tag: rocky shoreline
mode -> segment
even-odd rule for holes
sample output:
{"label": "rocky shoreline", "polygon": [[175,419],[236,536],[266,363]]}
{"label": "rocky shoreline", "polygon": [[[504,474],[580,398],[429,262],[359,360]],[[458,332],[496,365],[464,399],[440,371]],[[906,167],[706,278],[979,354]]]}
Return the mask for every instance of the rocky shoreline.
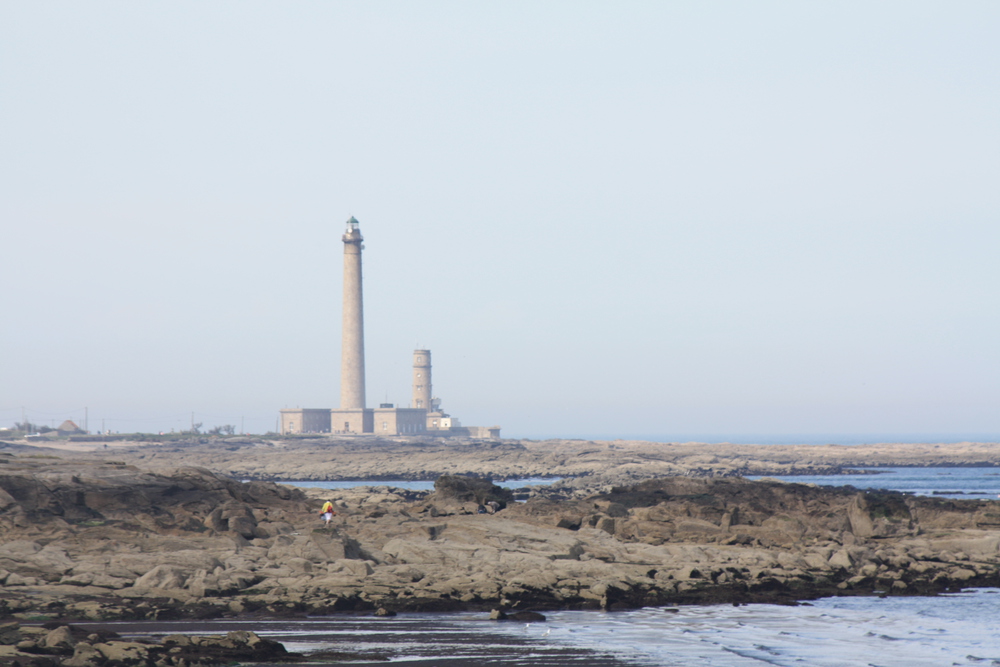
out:
{"label": "rocky shoreline", "polygon": [[835,474],[863,468],[922,466],[1000,466],[1000,443],[828,445],[743,445],[691,443],[662,443],[622,440],[593,442],[580,440],[508,440],[485,441],[456,438],[315,436],[294,438],[271,438],[242,436],[74,443],[65,441],[35,442],[31,445],[0,442],[0,451],[105,460],[111,458],[147,469],[161,467],[199,466],[240,479],[271,481],[294,480],[433,480],[445,474],[461,474],[497,480],[530,477],[590,478],[614,485],[667,476],[778,476],[802,474]]}
{"label": "rocky shoreline", "polygon": [[[55,619],[150,618],[201,615],[320,613],[337,611],[568,608],[615,608],[715,601],[788,601],[832,593],[929,593],[957,586],[997,584],[1000,502],[978,500],[950,500],[729,478],[665,478],[593,493],[540,493],[525,503],[513,503],[511,492],[478,479],[444,477],[430,494],[379,487],[333,491],[296,489],[267,482],[241,483],[197,467],[150,473],[122,463],[0,456],[0,577],[4,581],[0,610],[9,615],[49,615]],[[324,529],[316,514],[323,498],[331,498],[339,508],[336,526]],[[480,504],[491,499],[507,506],[494,515],[476,513]]]}
{"label": "rocky shoreline", "polygon": [[129,640],[105,629],[90,631],[71,625],[51,623],[42,626],[26,625],[14,621],[0,624],[0,665],[15,667],[76,667],[103,666],[194,667],[242,662],[277,662],[284,663],[326,660],[386,659],[380,655],[365,655],[353,653],[315,655],[308,658],[298,653],[289,653],[281,643],[260,637],[255,632],[231,631],[225,635],[209,636],[168,635],[160,641]]}
{"label": "rocky shoreline", "polygon": [[[494,618],[527,619],[551,609],[625,609],[686,604],[771,602],[788,604],[829,595],[926,595],[973,586],[1000,586],[1000,501],[912,497],[897,493],[745,480],[723,472],[714,476],[661,476],[637,482],[620,470],[583,476],[532,492],[526,502],[515,502],[512,492],[477,477],[442,475],[429,493],[375,486],[339,490],[301,489],[263,481],[241,482],[201,467],[141,467],[127,463],[127,451],[76,456],[33,451],[0,454],[0,616],[31,636],[0,644],[0,664],[108,667],[114,663],[98,646],[104,639],[86,639],[80,655],[59,643],[61,654],[16,649],[20,642],[33,641],[44,650],[50,642],[24,624],[133,620],[273,618],[343,613],[392,615],[397,612],[474,610],[493,613]],[[324,526],[317,513],[327,498],[338,508],[333,526]],[[170,667],[159,648],[135,664]],[[145,462],[162,462],[174,454],[148,449]],[[500,511],[482,514],[492,501]]]}

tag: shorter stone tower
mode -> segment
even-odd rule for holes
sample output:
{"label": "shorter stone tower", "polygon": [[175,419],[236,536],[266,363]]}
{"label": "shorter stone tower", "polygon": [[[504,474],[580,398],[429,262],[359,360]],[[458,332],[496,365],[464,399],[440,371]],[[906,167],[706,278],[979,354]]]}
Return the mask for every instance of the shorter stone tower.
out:
{"label": "shorter stone tower", "polygon": [[432,410],[431,361],[431,355],[430,350],[417,348],[414,352],[413,375],[413,408],[428,410]]}

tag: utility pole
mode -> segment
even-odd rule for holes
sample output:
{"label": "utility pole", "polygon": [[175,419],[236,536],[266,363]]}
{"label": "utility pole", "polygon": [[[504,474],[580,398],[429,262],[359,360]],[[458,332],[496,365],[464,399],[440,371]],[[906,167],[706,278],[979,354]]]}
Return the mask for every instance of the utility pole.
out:
{"label": "utility pole", "polygon": [[241,415],[241,427],[240,432],[241,430],[241,435],[245,435],[245,427],[244,429],[245,417]]}
{"label": "utility pole", "polygon": [[84,431],[88,433],[89,433],[89,408],[85,406],[85,422]]}

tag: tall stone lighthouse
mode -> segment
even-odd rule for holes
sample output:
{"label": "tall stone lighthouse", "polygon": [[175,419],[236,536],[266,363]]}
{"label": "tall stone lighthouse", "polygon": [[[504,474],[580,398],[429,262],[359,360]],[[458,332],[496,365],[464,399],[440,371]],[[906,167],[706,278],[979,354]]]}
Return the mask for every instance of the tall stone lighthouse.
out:
{"label": "tall stone lighthouse", "polygon": [[413,406],[406,408],[383,402],[378,408],[366,408],[362,270],[363,239],[356,219],[352,216],[342,237],[344,246],[341,377],[340,408],[287,408],[280,410],[280,433],[287,435],[322,433],[349,435],[369,434],[386,436],[407,435],[459,435],[477,438],[499,438],[500,427],[462,427],[459,422],[440,410],[440,399],[433,398],[431,352],[427,349],[414,349],[413,366]]}
{"label": "tall stone lighthouse", "polygon": [[362,261],[363,239],[358,226],[358,221],[352,216],[347,222],[347,228],[342,238],[344,248],[341,384],[340,409],[345,410],[362,409],[366,408],[363,316],[362,273]]}

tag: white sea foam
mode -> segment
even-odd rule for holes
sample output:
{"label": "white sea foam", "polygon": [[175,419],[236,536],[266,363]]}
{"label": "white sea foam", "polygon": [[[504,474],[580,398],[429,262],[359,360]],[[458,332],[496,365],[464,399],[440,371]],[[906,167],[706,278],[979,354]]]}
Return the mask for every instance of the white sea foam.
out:
{"label": "white sea foam", "polygon": [[943,665],[1000,665],[1000,590],[983,589],[930,598],[906,597],[882,598],[828,598],[798,607],[771,605],[681,607],[677,612],[655,609],[608,613],[582,612],[557,612],[549,614],[549,623],[532,626],[539,635],[551,627],[547,640],[606,651],[644,663],[659,665],[696,665],[710,667],[737,667],[760,665],[827,667],[939,667]]}

